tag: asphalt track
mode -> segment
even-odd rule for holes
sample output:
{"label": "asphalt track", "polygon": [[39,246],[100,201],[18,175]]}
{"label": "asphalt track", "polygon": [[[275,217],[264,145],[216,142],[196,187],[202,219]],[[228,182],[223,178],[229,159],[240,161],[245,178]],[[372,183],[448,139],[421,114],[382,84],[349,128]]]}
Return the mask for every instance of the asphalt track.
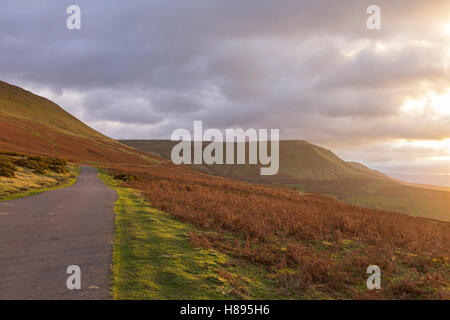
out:
{"label": "asphalt track", "polygon": [[[6,202],[0,202],[0,299],[51,299],[110,299],[112,244],[115,215],[113,209],[117,196],[116,192],[106,187],[98,177],[95,168],[83,167],[77,181],[73,186]],[[68,290],[66,282],[70,275],[65,272],[70,265],[79,266],[81,271],[81,289]]]}

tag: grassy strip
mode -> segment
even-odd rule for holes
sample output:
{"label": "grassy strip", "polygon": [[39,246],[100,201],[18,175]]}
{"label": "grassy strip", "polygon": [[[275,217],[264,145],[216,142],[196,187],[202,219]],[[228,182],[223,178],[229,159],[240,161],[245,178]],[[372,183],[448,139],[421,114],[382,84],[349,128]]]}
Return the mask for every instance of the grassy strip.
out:
{"label": "grassy strip", "polygon": [[[68,187],[72,185],[76,182],[78,176],[82,169],[77,165],[68,165],[69,174],[47,174],[53,178],[57,177],[60,179],[57,183],[40,187],[33,187],[26,190],[20,192],[14,193],[3,194],[0,189],[0,201],[6,201],[24,197],[49,191]],[[39,174],[32,174],[35,176],[39,176]]]}
{"label": "grassy strip", "polygon": [[114,299],[221,299],[254,298],[276,299],[281,297],[276,294],[275,282],[269,279],[264,271],[254,266],[248,264],[242,265],[237,261],[213,249],[194,248],[189,241],[189,232],[197,230],[191,225],[183,223],[160,211],[150,207],[137,190],[121,186],[121,181],[114,179],[103,170],[99,169],[99,176],[106,185],[116,190],[119,196],[114,208],[117,215],[116,220],[116,229],[113,244],[113,277],[112,294]]}

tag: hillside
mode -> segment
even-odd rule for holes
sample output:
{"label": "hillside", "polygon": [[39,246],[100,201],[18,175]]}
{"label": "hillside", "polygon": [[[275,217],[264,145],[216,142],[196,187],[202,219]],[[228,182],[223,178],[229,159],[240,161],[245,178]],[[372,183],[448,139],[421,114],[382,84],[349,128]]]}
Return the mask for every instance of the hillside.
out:
{"label": "hillside", "polygon": [[[283,179],[296,179],[301,180],[308,179],[329,181],[344,178],[361,178],[381,180],[389,179],[381,173],[370,169],[361,164],[343,161],[329,150],[302,140],[285,140],[280,142],[280,166],[278,174],[269,178],[269,181],[283,181]],[[267,178],[260,176],[260,165],[195,165],[193,167],[204,172],[216,175],[236,178],[240,178],[251,181],[263,181]],[[154,154],[169,159],[172,147],[178,143],[168,140],[121,140],[122,143],[149,153]],[[245,149],[248,151],[248,142]],[[204,148],[208,143],[204,142]]]}
{"label": "hillside", "polygon": [[[438,190],[401,183],[363,165],[359,163],[344,161],[328,150],[305,141],[280,141],[280,169],[277,175],[271,176],[260,176],[259,165],[192,165],[193,168],[205,173],[246,181],[277,185],[296,189],[303,192],[315,192],[329,195],[348,203],[370,208],[393,211],[418,216],[434,218],[442,220],[450,220],[450,193],[442,189]],[[168,140],[122,140],[121,142],[137,149],[169,159],[171,150],[176,143]]]}
{"label": "hillside", "polygon": [[74,161],[88,161],[104,163],[134,163],[144,165],[152,163],[152,157],[109,138],[89,127],[49,100],[13,85],[0,81],[0,149],[4,150],[59,157]]}

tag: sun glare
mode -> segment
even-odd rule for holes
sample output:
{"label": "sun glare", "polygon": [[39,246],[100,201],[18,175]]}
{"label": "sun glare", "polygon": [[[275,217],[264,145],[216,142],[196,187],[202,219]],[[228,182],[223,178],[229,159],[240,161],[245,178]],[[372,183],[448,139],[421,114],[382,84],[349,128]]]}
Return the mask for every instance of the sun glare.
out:
{"label": "sun glare", "polygon": [[428,114],[433,115],[439,117],[450,116],[450,88],[446,93],[440,94],[433,92],[428,93],[427,95],[421,98],[417,99],[407,98],[401,108],[403,112],[415,115],[419,115]]}
{"label": "sun glare", "polygon": [[438,140],[409,140],[401,139],[397,140],[395,145],[398,147],[403,147],[405,146],[418,148],[422,148],[424,147],[432,149],[450,151],[450,138],[446,138],[448,139]]}

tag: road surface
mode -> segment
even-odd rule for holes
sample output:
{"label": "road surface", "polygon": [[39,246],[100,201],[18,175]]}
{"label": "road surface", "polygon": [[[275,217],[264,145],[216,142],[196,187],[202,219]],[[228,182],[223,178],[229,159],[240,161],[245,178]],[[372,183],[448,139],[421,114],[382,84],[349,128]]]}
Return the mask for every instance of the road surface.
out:
{"label": "road surface", "polygon": [[[83,167],[75,185],[66,188],[5,202],[0,202],[0,299],[110,299],[110,286],[111,276],[110,269],[112,257],[112,242],[115,215],[112,207],[117,198],[116,192],[106,187],[98,177],[95,168]],[[81,289],[68,290],[66,282],[71,275],[66,273],[67,268],[72,265],[79,266],[81,271]]]}

